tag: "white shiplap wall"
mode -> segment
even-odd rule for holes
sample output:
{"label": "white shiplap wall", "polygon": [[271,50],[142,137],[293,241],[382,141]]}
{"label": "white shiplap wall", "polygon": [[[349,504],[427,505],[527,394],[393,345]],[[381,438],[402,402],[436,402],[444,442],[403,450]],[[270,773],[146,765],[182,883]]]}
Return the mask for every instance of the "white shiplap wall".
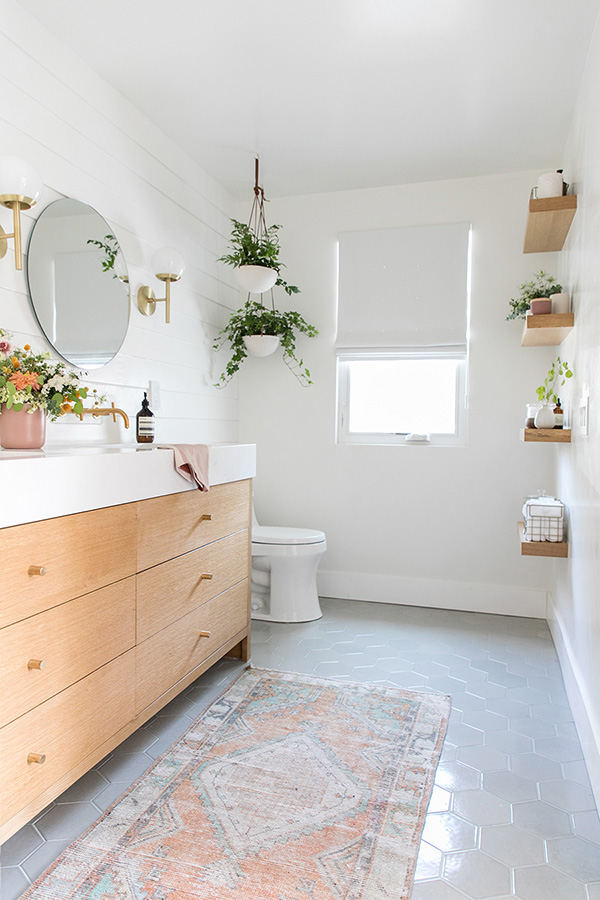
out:
{"label": "white shiplap wall", "polygon": [[[94,372],[85,382],[107,394],[109,399],[134,417],[150,378],[160,383],[162,398],[157,415],[157,440],[172,442],[237,441],[237,384],[220,391],[212,387],[227,358],[210,350],[214,336],[240,299],[229,270],[216,261],[226,248],[230,217],[236,215],[237,202],[153,124],[13,0],[0,0],[0,155],[16,155],[27,160],[40,171],[45,187],[40,203],[23,217],[25,249],[35,216],[52,201],[66,195],[91,204],[110,223],[127,259],[132,297],[129,330],[120,352],[110,364]],[[7,255],[0,263],[0,326],[13,332],[17,343],[28,342],[36,349],[49,349],[32,312],[24,272],[15,271],[12,240]],[[148,283],[160,298],[165,287],[153,277],[150,262],[153,250],[166,245],[177,247],[187,260],[183,279],[172,287],[171,325],[165,325],[163,303],[152,318],[138,312],[135,299],[139,285]],[[49,427],[48,444],[135,441],[134,424],[128,433],[109,419],[85,419],[83,423],[68,415]],[[0,225],[12,232],[12,212],[0,208]]]}

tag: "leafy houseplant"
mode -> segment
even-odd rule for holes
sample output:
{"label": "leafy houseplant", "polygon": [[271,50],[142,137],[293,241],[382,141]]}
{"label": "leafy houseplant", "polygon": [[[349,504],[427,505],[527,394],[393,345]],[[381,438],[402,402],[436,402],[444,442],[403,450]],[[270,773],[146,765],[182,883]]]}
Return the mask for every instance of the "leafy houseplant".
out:
{"label": "leafy houseplant", "polygon": [[520,297],[511,299],[509,303],[510,308],[510,312],[506,319],[508,320],[521,318],[524,319],[529,309],[532,300],[542,298],[549,298],[551,294],[560,293],[564,290],[552,275],[547,275],[544,271],[540,270],[531,281],[520,284]]}
{"label": "leafy houseplant", "polygon": [[233,313],[225,327],[219,333],[213,345],[214,350],[219,351],[225,342],[229,342],[233,353],[216,386],[222,387],[229,382],[247,356],[247,348],[243,340],[244,336],[255,335],[267,335],[278,336],[283,350],[283,359],[302,384],[309,385],[313,383],[303,360],[296,357],[296,338],[298,332],[314,338],[318,333],[317,329],[306,322],[298,312],[292,311],[282,312],[275,309],[268,309],[259,302],[248,299],[242,308]]}
{"label": "leafy houseplant", "polygon": [[44,409],[51,421],[68,412],[80,413],[83,409],[82,400],[87,397],[88,389],[80,384],[77,374],[69,370],[63,362],[52,360],[49,352],[35,354],[28,343],[22,348],[14,347],[9,339],[11,335],[5,329],[0,329],[0,402],[9,410],[22,411],[27,404],[27,412],[32,413],[39,409]]}
{"label": "leafy houseplant", "polygon": [[278,276],[274,284],[282,287],[289,295],[299,293],[299,288],[286,283],[281,276],[281,269],[284,265],[279,260],[280,247],[278,233],[281,226],[274,224],[257,232],[249,225],[232,218],[233,228],[230,240],[231,251],[217,260],[237,268],[248,266],[257,266],[274,270]]}
{"label": "leafy houseplant", "polygon": [[538,397],[541,402],[549,402],[556,403],[558,397],[557,392],[558,388],[564,385],[567,379],[573,377],[573,373],[570,369],[568,363],[557,357],[549,370],[543,385],[539,386],[536,390]]}

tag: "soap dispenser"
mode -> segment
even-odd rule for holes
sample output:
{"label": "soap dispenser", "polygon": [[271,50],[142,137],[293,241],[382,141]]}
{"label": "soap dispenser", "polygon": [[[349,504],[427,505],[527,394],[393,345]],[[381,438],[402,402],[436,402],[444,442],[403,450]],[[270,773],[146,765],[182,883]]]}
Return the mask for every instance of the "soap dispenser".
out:
{"label": "soap dispenser", "polygon": [[154,441],[155,431],[155,417],[151,410],[150,410],[146,392],[144,392],[144,397],[140,411],[136,414],[136,437],[138,443],[150,443]]}

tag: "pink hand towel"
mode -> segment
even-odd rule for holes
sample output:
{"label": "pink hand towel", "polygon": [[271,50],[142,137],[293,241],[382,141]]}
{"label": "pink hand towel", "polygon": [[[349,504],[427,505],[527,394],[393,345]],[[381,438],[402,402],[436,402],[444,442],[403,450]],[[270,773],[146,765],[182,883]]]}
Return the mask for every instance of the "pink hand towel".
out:
{"label": "pink hand towel", "polygon": [[172,449],[174,453],[174,461],[177,472],[185,479],[196,484],[200,491],[209,492],[209,447],[204,444],[176,444],[174,445],[161,445],[161,449]]}

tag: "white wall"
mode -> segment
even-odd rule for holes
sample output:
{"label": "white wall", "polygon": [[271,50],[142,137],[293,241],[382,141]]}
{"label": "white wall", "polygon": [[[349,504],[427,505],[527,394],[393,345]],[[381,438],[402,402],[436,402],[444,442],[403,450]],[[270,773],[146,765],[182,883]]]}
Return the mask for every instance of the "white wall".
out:
{"label": "white wall", "polygon": [[561,277],[572,294],[576,326],[559,351],[571,363],[575,374],[570,392],[572,405],[577,405],[580,395],[590,392],[590,436],[574,432],[572,446],[560,459],[559,492],[569,506],[571,523],[571,553],[568,562],[558,568],[557,590],[550,606],[551,627],[559,652],[568,692],[600,807],[600,547],[598,536],[600,532],[600,121],[598,115],[598,98],[600,91],[600,25],[597,25],[588,56],[587,66],[565,156],[565,176],[578,196],[578,208],[561,261]]}
{"label": "white wall", "polygon": [[[44,206],[61,196],[73,197],[93,205],[112,225],[128,262],[132,294],[130,322],[126,341],[116,358],[85,381],[134,416],[150,379],[159,380],[163,401],[157,415],[157,439],[165,441],[228,441],[237,439],[237,385],[218,391],[211,386],[220,372],[210,349],[214,335],[227,319],[228,309],[239,299],[227,270],[215,261],[225,248],[230,216],[237,214],[237,202],[178,149],[174,141],[163,134],[12,0],[0,0],[0,73],[1,77],[0,132],[1,155],[22,156],[38,169],[46,186],[39,205],[24,217],[25,249],[33,220]],[[12,240],[7,257],[0,264],[0,326],[15,332],[16,342],[29,342],[34,349],[48,349],[35,320],[26,291],[25,273],[15,272]],[[165,325],[163,303],[153,318],[140,315],[134,298],[140,285],[150,283],[158,297],[164,296],[164,286],[153,277],[149,259],[156,248],[165,245],[178,247],[188,261],[183,279],[172,287],[172,324]],[[135,441],[134,426],[127,432],[107,419],[79,421],[69,415],[49,426],[48,443]],[[8,233],[12,231],[12,212],[0,209],[0,223]]]}
{"label": "white wall", "polygon": [[[522,255],[529,192],[539,173],[533,172],[275,200],[267,206],[268,223],[280,223],[286,280],[299,285],[303,293],[291,299],[281,292],[276,300],[282,308],[296,308],[321,331],[318,339],[301,339],[300,350],[314,377],[315,386],[303,389],[281,362],[281,353],[263,360],[248,360],[240,376],[240,439],[258,444],[258,471],[255,492],[259,521],[320,528],[327,533],[328,548],[320,567],[320,590],[323,595],[544,617],[556,561],[521,557],[516,530],[524,496],[541,488],[554,491],[556,446],[522,443],[519,438],[527,401],[532,401],[553,357],[552,348],[521,349],[521,323],[505,321],[510,297],[539,268],[556,272],[557,254]],[[473,248],[469,432],[467,448],[424,446],[340,446],[335,444],[336,236],[338,232],[459,221],[473,222]]]}

